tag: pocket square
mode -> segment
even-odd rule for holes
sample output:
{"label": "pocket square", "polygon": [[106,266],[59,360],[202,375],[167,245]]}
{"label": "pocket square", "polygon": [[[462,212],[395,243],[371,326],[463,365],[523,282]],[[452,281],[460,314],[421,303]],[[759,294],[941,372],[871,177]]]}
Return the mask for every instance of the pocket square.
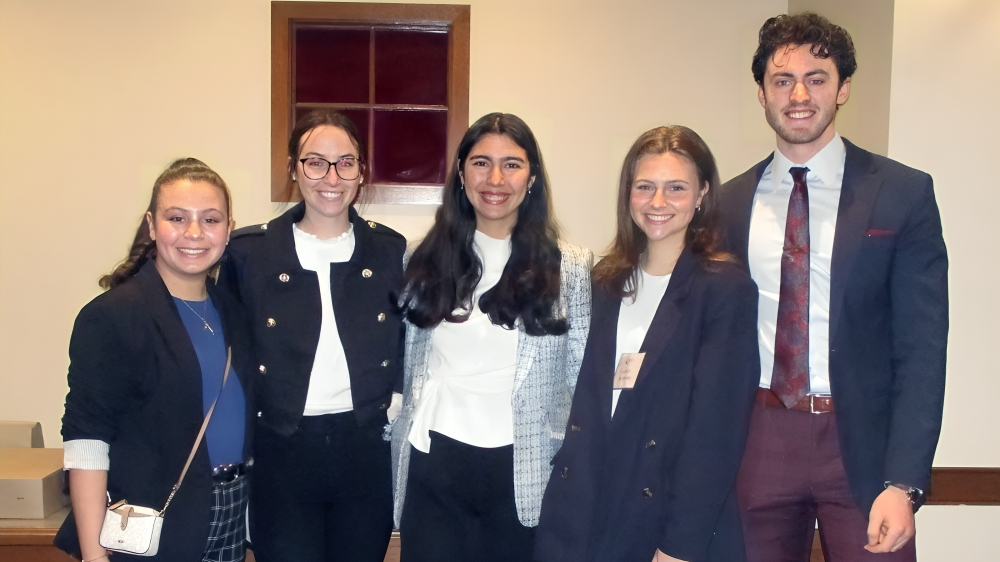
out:
{"label": "pocket square", "polygon": [[894,235],[894,231],[889,230],[875,229],[868,229],[865,234],[870,237],[886,237]]}

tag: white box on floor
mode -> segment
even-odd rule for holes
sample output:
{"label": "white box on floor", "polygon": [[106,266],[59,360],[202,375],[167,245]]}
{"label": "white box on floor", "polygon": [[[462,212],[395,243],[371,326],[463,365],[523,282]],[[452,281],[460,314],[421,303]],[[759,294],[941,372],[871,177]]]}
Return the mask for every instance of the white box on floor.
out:
{"label": "white box on floor", "polygon": [[0,518],[23,519],[42,519],[68,504],[70,499],[63,494],[65,478],[63,467],[63,449],[23,448],[0,448]]}

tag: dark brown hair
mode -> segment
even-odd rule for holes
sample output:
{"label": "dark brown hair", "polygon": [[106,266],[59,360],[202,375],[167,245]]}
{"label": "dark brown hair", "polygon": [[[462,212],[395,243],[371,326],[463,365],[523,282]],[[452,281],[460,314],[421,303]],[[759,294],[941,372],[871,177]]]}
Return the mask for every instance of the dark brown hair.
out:
{"label": "dark brown hair", "polygon": [[331,126],[339,128],[347,134],[358,153],[358,161],[361,166],[362,178],[364,178],[352,204],[357,202],[361,197],[362,190],[360,187],[364,185],[367,178],[365,156],[366,152],[364,144],[361,140],[357,127],[353,121],[342,113],[333,109],[316,109],[308,113],[299,119],[289,136],[288,151],[289,160],[288,165],[288,178],[285,189],[285,201],[297,201],[300,197],[296,182],[292,179],[300,154],[302,141],[306,135],[318,127],[325,126]]}
{"label": "dark brown hair", "polygon": [[840,85],[857,70],[856,53],[851,36],[845,29],[832,23],[824,17],[812,12],[804,12],[794,15],[783,14],[769,19],[764,23],[759,32],[759,45],[753,57],[751,67],[754,78],[758,84],[762,84],[767,65],[778,49],[786,46],[811,45],[810,52],[814,57],[823,58],[832,57],[838,72]]}
{"label": "dark brown hair", "polygon": [[503,135],[525,150],[534,181],[517,210],[517,221],[511,234],[511,255],[497,284],[479,298],[479,306],[493,324],[513,330],[518,317],[522,320],[526,332],[531,335],[564,334],[568,328],[566,318],[555,318],[555,305],[559,295],[561,255],[558,245],[558,229],[551,213],[552,206],[548,180],[536,140],[529,127],[514,114],[492,113],[477,120],[462,138],[444,191],[442,204],[437,211],[434,225],[412,255],[404,275],[403,309],[408,321],[421,328],[433,327],[442,321],[461,322],[468,317],[452,314],[458,308],[471,309],[471,299],[482,274],[482,264],[474,252],[473,241],[477,221],[475,211],[464,190],[459,175],[472,148],[486,135],[495,134]]}
{"label": "dark brown hair", "polygon": [[671,153],[679,155],[694,165],[700,187],[708,186],[698,209],[687,227],[685,243],[697,257],[705,263],[716,261],[732,261],[734,257],[719,250],[722,234],[718,216],[721,183],[714,157],[702,138],[692,130],[683,126],[662,126],[643,133],[631,147],[624,160],[619,180],[616,210],[617,224],[615,238],[608,250],[608,255],[593,269],[592,278],[610,293],[621,298],[634,296],[636,288],[640,255],[646,249],[647,239],[645,234],[632,218],[630,208],[631,193],[638,161],[645,156]]}
{"label": "dark brown hair", "polygon": [[[194,158],[183,158],[175,161],[155,180],[147,212],[155,217],[159,197],[162,187],[181,180],[206,182],[221,190],[225,198],[227,219],[231,220],[231,210],[232,206],[231,195],[227,185],[218,174],[201,161]],[[99,279],[99,286],[104,289],[112,289],[122,284],[135,275],[154,253],[156,243],[150,238],[149,226],[144,212],[127,257],[110,272]]]}

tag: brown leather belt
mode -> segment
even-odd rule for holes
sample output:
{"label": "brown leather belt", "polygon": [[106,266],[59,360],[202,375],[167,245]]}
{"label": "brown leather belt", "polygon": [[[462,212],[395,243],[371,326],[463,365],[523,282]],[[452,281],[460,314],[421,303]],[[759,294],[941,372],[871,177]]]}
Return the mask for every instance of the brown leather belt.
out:
{"label": "brown leather belt", "polygon": [[[813,413],[817,414],[832,413],[835,411],[832,396],[824,395],[807,395],[797,403],[788,409]],[[756,395],[755,403],[765,407],[778,408],[787,408],[771,390],[763,388],[758,388]]]}

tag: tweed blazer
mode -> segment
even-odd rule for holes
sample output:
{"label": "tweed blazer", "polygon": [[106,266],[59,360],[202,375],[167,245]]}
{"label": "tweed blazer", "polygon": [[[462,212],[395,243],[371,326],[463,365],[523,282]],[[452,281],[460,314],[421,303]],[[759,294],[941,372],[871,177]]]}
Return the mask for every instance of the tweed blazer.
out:
{"label": "tweed blazer", "polygon": [[[562,255],[560,269],[561,283],[557,314],[568,319],[569,331],[563,335],[529,336],[519,319],[516,371],[512,398],[514,433],[514,477],[515,499],[519,520],[524,526],[537,526],[544,491],[550,472],[550,462],[562,442],[590,326],[591,310],[591,292],[590,271],[594,257],[590,250],[560,241],[559,246]],[[421,329],[407,323],[405,353],[403,406],[398,419],[393,423],[391,436],[395,498],[394,509],[395,526],[399,527],[406,490],[411,447],[408,438],[426,379],[434,328]]]}

